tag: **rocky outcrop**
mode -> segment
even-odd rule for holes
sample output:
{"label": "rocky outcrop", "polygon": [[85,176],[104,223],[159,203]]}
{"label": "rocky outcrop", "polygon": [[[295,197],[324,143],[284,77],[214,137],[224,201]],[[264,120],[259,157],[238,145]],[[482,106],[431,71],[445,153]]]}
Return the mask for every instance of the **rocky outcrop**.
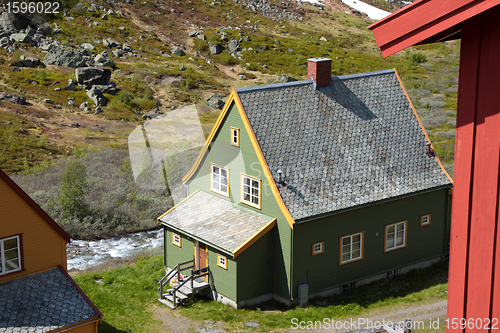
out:
{"label": "rocky outcrop", "polygon": [[51,47],[46,55],[42,61],[45,64],[50,65],[54,65],[70,67],[74,68],[86,66],[85,61],[81,55],[73,50],[69,50],[57,47]]}
{"label": "rocky outcrop", "polygon": [[216,93],[214,93],[207,99],[207,103],[210,108],[214,109],[218,109],[222,110],[223,107],[225,103],[225,101],[222,96]]}
{"label": "rocky outcrop", "polygon": [[78,83],[82,85],[86,89],[91,89],[95,85],[109,85],[111,76],[111,70],[103,68],[93,67],[83,67],[79,68],[76,68],[75,73],[76,78]]}
{"label": "rocky outcrop", "polygon": [[297,80],[287,75],[281,74],[283,75],[279,75],[276,80],[272,81],[275,83],[285,83],[290,82],[297,81]]}

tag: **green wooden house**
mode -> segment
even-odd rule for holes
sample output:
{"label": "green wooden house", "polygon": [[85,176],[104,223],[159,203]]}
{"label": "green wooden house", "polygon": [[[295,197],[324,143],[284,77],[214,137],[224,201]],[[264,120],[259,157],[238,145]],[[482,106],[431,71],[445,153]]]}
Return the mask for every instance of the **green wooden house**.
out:
{"label": "green wooden house", "polygon": [[207,295],[239,308],[274,298],[286,304],[303,303],[310,297],[340,293],[365,283],[429,265],[442,259],[448,248],[452,181],[433,152],[426,133],[395,70],[388,70],[331,78],[331,59],[317,58],[308,60],[308,80],[235,89],[231,93],[195,163],[183,179],[188,189],[187,198],[158,218],[164,229],[165,266],[172,268],[180,262],[192,262],[195,269],[209,268]]}

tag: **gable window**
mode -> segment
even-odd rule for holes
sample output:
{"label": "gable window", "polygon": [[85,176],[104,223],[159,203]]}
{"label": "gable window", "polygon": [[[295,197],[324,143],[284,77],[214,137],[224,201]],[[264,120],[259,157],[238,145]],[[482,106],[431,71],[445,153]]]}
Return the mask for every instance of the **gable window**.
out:
{"label": "gable window", "polygon": [[237,128],[231,127],[231,144],[235,146],[239,146],[239,129]]}
{"label": "gable window", "polygon": [[402,221],[404,222],[400,222],[388,225],[385,228],[385,252],[390,251],[399,248],[406,247],[406,225],[407,221]]}
{"label": "gable window", "polygon": [[260,185],[261,181],[255,178],[250,177],[242,174],[242,189],[241,198],[242,202],[252,206],[260,209]]}
{"label": "gable window", "polygon": [[343,264],[349,262],[358,260],[363,259],[363,238],[364,232],[360,232],[362,233],[358,233],[342,237],[341,236],[340,243],[340,264]]}
{"label": "gable window", "polygon": [[217,254],[217,265],[222,268],[227,269],[227,259],[226,257],[219,254]]}
{"label": "gable window", "polygon": [[0,275],[1,275],[13,272],[20,271],[21,269],[20,241],[19,236],[7,237],[9,238],[0,239]]}
{"label": "gable window", "polygon": [[173,233],[172,234],[172,244],[177,245],[175,246],[181,247],[181,239],[180,235]]}
{"label": "gable window", "polygon": [[212,172],[211,183],[211,187],[212,191],[228,196],[229,194],[229,187],[228,182],[229,174],[229,170],[226,168],[221,167],[214,164],[211,164]]}
{"label": "gable window", "polygon": [[322,242],[316,243],[312,245],[312,255],[316,255],[319,254],[324,253],[324,241]]}
{"label": "gable window", "polygon": [[429,214],[421,216],[420,225],[421,226],[429,225],[431,222],[431,214]]}

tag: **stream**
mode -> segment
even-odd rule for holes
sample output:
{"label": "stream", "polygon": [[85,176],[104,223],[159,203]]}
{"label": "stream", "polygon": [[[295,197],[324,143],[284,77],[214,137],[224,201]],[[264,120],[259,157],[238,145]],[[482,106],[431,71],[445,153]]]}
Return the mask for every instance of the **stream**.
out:
{"label": "stream", "polygon": [[163,229],[150,231],[133,233],[120,237],[93,241],[77,240],[71,240],[71,243],[67,245],[67,262],[68,270],[74,269],[83,270],[102,263],[111,258],[120,258],[135,254],[146,249],[163,247]]}

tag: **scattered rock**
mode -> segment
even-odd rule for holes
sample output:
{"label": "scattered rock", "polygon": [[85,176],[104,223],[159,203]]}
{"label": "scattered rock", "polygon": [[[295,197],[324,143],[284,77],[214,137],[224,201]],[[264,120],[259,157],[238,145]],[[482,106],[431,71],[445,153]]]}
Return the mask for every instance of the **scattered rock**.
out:
{"label": "scattered rock", "polygon": [[120,47],[122,45],[115,40],[110,38],[106,38],[102,40],[103,44],[103,45],[107,47],[112,48]]}
{"label": "scattered rock", "polygon": [[19,96],[12,94],[7,93],[5,92],[1,92],[0,95],[0,100],[4,100],[9,101],[13,103],[23,105],[27,105],[26,98],[23,96]]}
{"label": "scattered rock", "polygon": [[103,112],[103,109],[99,106],[97,106],[94,111],[94,115],[96,115]]}
{"label": "scattered rock", "polygon": [[122,47],[123,51],[128,52],[133,52],[133,50],[130,45],[125,43]]}
{"label": "scattered rock", "polygon": [[101,20],[107,21],[108,20],[108,16],[109,15],[105,14],[103,16],[102,14]]}
{"label": "scattered rock", "polygon": [[105,93],[113,95],[115,94],[117,90],[116,88],[116,84],[113,83],[106,85],[95,85],[91,88],[100,93],[103,94]]}
{"label": "scattered rock", "polygon": [[196,37],[199,33],[198,31],[194,30],[190,32],[189,33],[189,37]]}
{"label": "scattered rock", "polygon": [[320,37],[320,39],[319,40],[324,42],[328,42],[328,40],[324,37]]}
{"label": "scattered rock", "polygon": [[210,54],[215,55],[217,55],[221,53],[222,51],[222,46],[219,44],[213,44],[209,43],[209,46]]}
{"label": "scattered rock", "polygon": [[76,83],[73,78],[69,78],[71,79],[68,79],[68,84],[64,89],[64,90],[69,91],[74,91],[78,90],[76,88]]}
{"label": "scattered rock", "polygon": [[43,66],[42,62],[37,58],[33,57],[29,57],[11,64],[11,66],[20,67],[26,67],[31,68],[41,66]]}
{"label": "scattered rock", "polygon": [[94,105],[99,106],[104,106],[108,103],[106,103],[106,99],[100,91],[95,89],[92,87],[86,94],[94,103]]}
{"label": "scattered rock", "polygon": [[80,54],[72,50],[68,50],[56,47],[51,47],[46,55],[42,61],[45,64],[50,65],[54,65],[70,67],[74,68],[81,67],[85,66],[85,62]]}
{"label": "scattered rock", "polygon": [[206,40],[206,36],[203,34],[198,34],[197,37],[198,38],[205,41]]}
{"label": "scattered rock", "polygon": [[239,76],[240,81],[241,80],[246,80],[247,78],[245,75],[241,74]]}
{"label": "scattered rock", "polygon": [[182,64],[179,68],[180,71],[185,71],[186,69],[187,68],[183,65]]}
{"label": "scattered rock", "polygon": [[180,56],[184,56],[186,55],[184,51],[180,48],[176,46],[173,46],[170,51],[173,55]]}
{"label": "scattered rock", "polygon": [[207,99],[207,103],[210,108],[214,109],[218,109],[222,110],[223,106],[225,105],[225,101],[222,96],[216,93],[214,93]]}
{"label": "scattered rock", "polygon": [[287,75],[282,74],[277,77],[278,78],[274,80],[273,83],[285,83],[290,82],[297,81],[297,80]]}
{"label": "scattered rock", "polygon": [[10,35],[10,37],[11,39],[20,43],[31,43],[32,39],[33,38],[29,35],[25,33],[14,33]]}
{"label": "scattered rock", "polygon": [[233,53],[234,52],[238,51],[239,47],[239,43],[238,40],[232,39],[231,40],[227,45],[229,52]]}
{"label": "scattered rock", "polygon": [[50,104],[54,104],[54,102],[50,99],[46,98],[42,101],[44,101],[44,103]]}
{"label": "scattered rock", "polygon": [[124,56],[124,52],[120,49],[116,49],[112,51],[112,54],[117,57],[119,58]]}
{"label": "scattered rock", "polygon": [[94,64],[98,66],[109,67],[113,68],[116,66],[115,65],[114,61],[109,58],[109,53],[105,51],[96,56],[94,59]]}
{"label": "scattered rock", "polygon": [[63,90],[59,87],[57,87],[53,89],[55,90],[53,91],[59,91]]}
{"label": "scattered rock", "polygon": [[75,75],[78,83],[84,86],[85,89],[90,89],[94,85],[110,85],[111,71],[112,70],[95,67],[81,67],[75,69]]}
{"label": "scattered rock", "polygon": [[82,110],[84,110],[89,104],[88,102],[84,102],[80,104],[79,108]]}

